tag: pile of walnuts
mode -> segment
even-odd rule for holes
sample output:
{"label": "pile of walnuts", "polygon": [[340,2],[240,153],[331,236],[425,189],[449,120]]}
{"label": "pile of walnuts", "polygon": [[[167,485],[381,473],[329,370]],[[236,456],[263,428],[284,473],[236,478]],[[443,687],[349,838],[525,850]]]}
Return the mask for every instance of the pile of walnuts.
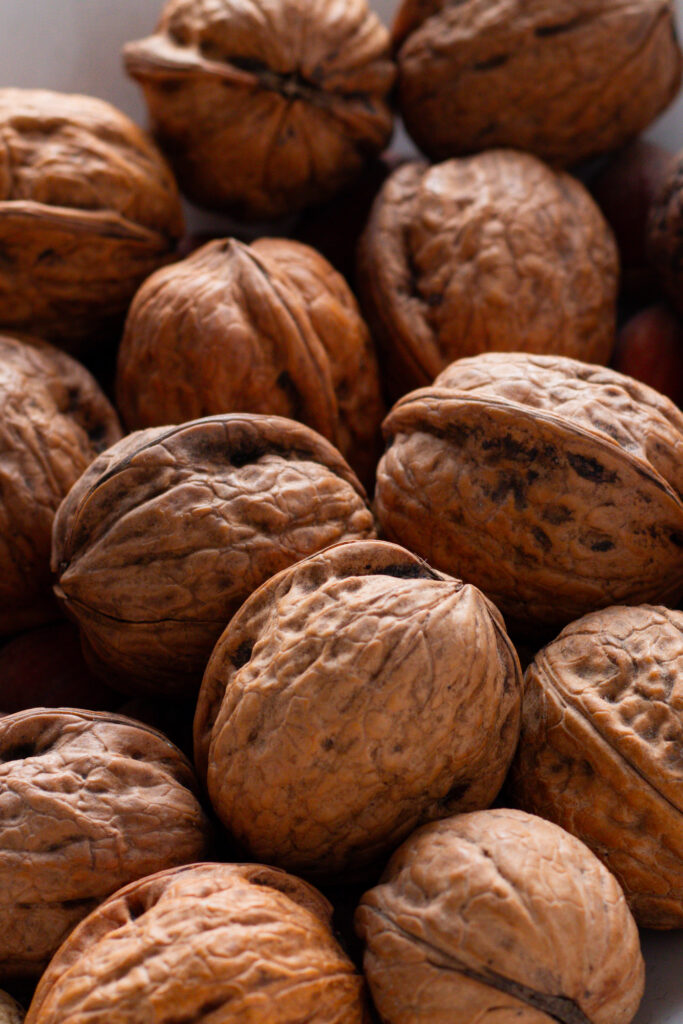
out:
{"label": "pile of walnuts", "polygon": [[[151,136],[103,100],[42,90],[0,89],[0,989],[0,1024],[371,1024],[476,1024],[485,1019],[570,1024],[629,1024],[646,985],[637,927],[683,928],[683,159],[636,138],[679,92],[683,68],[671,0],[402,0],[390,34],[362,0],[166,0],[155,33],[124,48],[123,61],[147,100]],[[234,237],[186,235],[182,197],[236,221]],[[423,157],[387,152],[397,112]]]}

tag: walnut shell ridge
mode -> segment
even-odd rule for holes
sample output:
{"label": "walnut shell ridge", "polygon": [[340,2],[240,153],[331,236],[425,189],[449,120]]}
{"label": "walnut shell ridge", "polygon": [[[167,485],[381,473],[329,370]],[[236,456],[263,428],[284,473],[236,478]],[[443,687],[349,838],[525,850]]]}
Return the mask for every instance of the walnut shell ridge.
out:
{"label": "walnut shell ridge", "polygon": [[557,826],[522,811],[495,809],[460,815],[426,825],[413,834],[393,856],[379,884],[364,895],[356,912],[356,929],[366,945],[364,967],[374,1001],[385,1024],[467,1024],[484,1019],[549,1024],[629,1024],[644,992],[644,968],[637,929],[617,881],[583,843]]}
{"label": "walnut shell ridge", "polygon": [[619,880],[637,922],[645,927],[668,928],[683,927],[683,613],[652,606],[617,606],[589,614],[564,629],[556,639],[539,652],[525,674],[522,735],[509,782],[509,795],[519,806],[554,822],[584,841]]}
{"label": "walnut shell ridge", "polygon": [[160,869],[200,859],[209,853],[210,826],[197,798],[197,785],[189,762],[165,736],[147,726],[120,715],[71,709],[33,709],[0,718],[0,916],[4,924],[0,940],[0,977],[4,979],[36,978],[73,927],[117,888]]}
{"label": "walnut shell ridge", "polygon": [[37,987],[25,1024],[57,1024],[86,1019],[93,1024],[134,1024],[142,1019],[164,1024],[193,1020],[228,1024],[237,1020],[273,1024],[368,1024],[363,980],[332,935],[331,906],[312,886],[277,869],[257,864],[221,864],[201,863],[159,873],[123,888],[87,917],[58,952]]}
{"label": "walnut shell ridge", "polygon": [[570,166],[620,147],[643,130],[673,100],[680,86],[683,58],[676,38],[674,4],[669,0],[563,0],[459,0],[405,0],[397,14],[393,32],[398,64],[398,104],[407,128],[420,148],[436,160],[505,145],[533,153],[557,165]]}
{"label": "walnut shell ridge", "polygon": [[502,611],[511,627],[529,633],[564,625],[590,611],[613,604],[676,603],[683,587],[683,413],[668,399],[639,382],[608,369],[558,357],[491,353],[452,363],[430,386],[407,395],[396,404],[383,424],[388,447],[378,467],[376,513],[386,537],[412,549],[438,568],[478,585]]}
{"label": "walnut shell ridge", "polygon": [[461,809],[489,806],[505,777],[517,741],[521,676],[518,660],[496,609],[474,588],[436,572],[405,549],[376,540],[337,544],[274,576],[246,601],[218,641],[206,668],[195,716],[195,760],[217,815],[254,856],[312,876],[363,875],[420,822]]}
{"label": "walnut shell ridge", "polygon": [[14,330],[29,330],[71,350],[93,343],[95,335],[120,320],[141,281],[166,261],[185,229],[179,196],[171,171],[150,139],[127,117],[103,100],[42,90],[0,89],[0,247],[4,256],[0,268],[0,326]]}
{"label": "walnut shell ridge", "polygon": [[140,288],[130,308],[118,357],[117,404],[129,429],[175,423],[218,413],[240,411],[284,416],[307,423],[337,446],[367,487],[372,483],[381,448],[380,425],[384,412],[374,347],[351,290],[326,260],[310,247],[290,240],[261,238],[249,246],[233,239],[211,241],[186,259],[153,274]]}
{"label": "walnut shell ridge", "polygon": [[143,87],[154,134],[171,159],[184,194],[199,204],[250,219],[274,219],[330,197],[360,172],[369,157],[379,153],[390,140],[393,118],[387,99],[395,78],[395,66],[389,54],[389,34],[363,0],[262,0],[256,5],[237,0],[167,0],[155,34],[123,48],[126,71]]}
{"label": "walnut shell ridge", "polygon": [[618,255],[613,233],[593,199],[578,180],[563,172],[556,172],[532,155],[511,150],[495,150],[430,166],[414,162],[396,169],[385,183],[374,204],[358,250],[358,283],[363,311],[382,350],[390,390],[395,397],[428,383],[453,360],[492,350],[562,355],[594,363],[607,363],[615,341]]}
{"label": "walnut shell ridge", "polygon": [[73,487],[59,509],[53,531],[52,565],[58,579],[55,590],[67,613],[78,623],[87,660],[109,683],[129,692],[195,696],[213,646],[230,618],[247,596],[275,572],[336,541],[374,536],[374,522],[362,486],[334,447],[308,427],[280,417],[229,414],[133,433],[103,453]]}
{"label": "walnut shell ridge", "polygon": [[41,624],[59,616],[53,593],[49,562],[53,521],[57,508],[78,477],[99,452],[119,439],[121,432],[116,413],[89,372],[75,360],[55,347],[36,339],[0,334],[0,493],[0,634],[9,634]]}

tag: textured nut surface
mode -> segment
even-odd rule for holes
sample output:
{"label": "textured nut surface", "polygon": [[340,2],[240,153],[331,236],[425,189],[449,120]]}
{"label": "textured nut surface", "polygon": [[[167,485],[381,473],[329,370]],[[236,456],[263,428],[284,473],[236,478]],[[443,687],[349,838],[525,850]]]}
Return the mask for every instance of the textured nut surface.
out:
{"label": "textured nut surface", "polygon": [[614,149],[642,131],[675,96],[680,84],[682,59],[675,33],[674,4],[667,0],[528,0],[405,0],[397,15],[394,32],[399,70],[398,89],[399,105],[409,131],[423,151],[438,159],[506,144],[562,165],[570,165]]}
{"label": "textured nut surface", "polygon": [[356,927],[366,944],[365,971],[376,1004],[386,1024],[468,1024],[476,1020],[522,1021],[529,1024],[626,1024],[633,1018],[643,992],[644,972],[637,930],[617,881],[583,844],[557,826],[520,811],[497,809],[461,815],[427,825],[411,836],[393,856],[379,885],[364,895],[356,914]]}
{"label": "textured nut surface", "polygon": [[0,920],[0,978],[38,976],[53,953],[78,921],[118,887],[159,869],[200,859],[208,853],[209,824],[196,797],[196,781],[187,759],[159,732],[120,715],[67,709],[33,709],[0,718]]}
{"label": "textured nut surface", "polygon": [[571,625],[539,653],[525,675],[523,727],[509,791],[519,806],[553,821],[584,841],[619,879],[638,924],[650,927],[683,927],[683,613],[651,606],[615,607],[587,615]]}
{"label": "textured nut surface", "polygon": [[233,411],[281,415],[302,421],[334,442],[367,485],[372,482],[379,453],[379,427],[383,413],[375,354],[369,334],[350,289],[324,258],[306,245],[283,239],[260,239],[251,246],[230,239],[211,242],[187,259],[157,272],[141,287],[131,307],[118,359],[117,399],[123,418],[130,429],[180,422],[207,415]]}
{"label": "textured nut surface", "polygon": [[389,58],[389,34],[363,0],[259,0],[167,0],[155,35],[124,48],[126,69],[143,87],[155,134],[169,154],[184,192],[202,205],[227,210],[244,217],[273,218],[331,196],[360,171],[367,157],[384,149],[392,131],[392,116],[386,99],[395,77],[395,66]]}
{"label": "textured nut surface", "polygon": [[163,263],[183,231],[183,218],[176,186],[168,167],[150,140],[128,118],[103,100],[42,90],[0,89],[0,246],[4,255],[0,267],[0,326],[30,330],[71,348],[115,317],[122,316],[134,292],[144,278]]}
{"label": "textured nut surface", "polygon": [[133,692],[195,694],[214,643],[241,602],[269,576],[309,554],[337,541],[374,535],[374,524],[361,486],[339,453],[323,438],[305,426],[283,418],[232,414],[133,433],[101,455],[73,487],[56,516],[53,540],[53,568],[58,574],[57,594],[82,630],[87,658],[111,683]]}
{"label": "textured nut surface", "polygon": [[533,156],[509,150],[496,150],[430,167],[418,162],[402,166],[389,177],[375,203],[359,247],[359,286],[364,311],[384,355],[394,395],[428,384],[452,360],[491,350],[515,350],[562,355],[598,363],[607,363],[614,341],[618,259],[612,232],[582,183],[562,172],[555,172]]}
{"label": "textured nut surface", "polygon": [[41,980],[26,1019],[28,1024],[61,1024],[86,1020],[92,1024],[139,1024],[143,1021],[168,1024],[184,1021],[204,1021],[221,1024],[238,1021],[250,1024],[363,1024],[367,1021],[362,979],[334,939],[330,927],[331,907],[313,887],[279,870],[261,865],[199,864],[160,873],[124,888],[89,916],[62,947]]}
{"label": "textured nut surface", "polygon": [[54,347],[33,339],[24,341],[0,333],[0,495],[0,633],[13,633],[56,617],[57,611],[51,589],[52,580],[49,569],[51,531],[55,511],[73,483],[100,451],[117,440],[121,433],[116,414],[92,377],[80,364]]}
{"label": "textured nut surface", "polygon": [[607,369],[557,357],[493,353],[455,362],[433,384],[398,401],[384,423],[389,446],[378,468],[376,512],[387,537],[411,548],[440,569],[478,585],[515,625],[527,628],[566,624],[591,610],[617,603],[675,603],[683,585],[683,413],[666,398],[637,381]]}
{"label": "textured nut surface", "polygon": [[672,161],[664,180],[653,199],[648,218],[647,229],[647,255],[656,275],[658,284],[665,292],[679,313],[683,313],[683,153],[681,151]]}
{"label": "textured nut surface", "polygon": [[18,1003],[7,993],[0,991],[0,1024],[24,1024],[25,1013]]}
{"label": "textured nut surface", "polygon": [[399,546],[373,541],[339,544],[292,567],[268,582],[245,603],[220,638],[207,665],[195,717],[195,758],[200,775],[206,775],[209,794],[218,816],[256,857],[313,874],[332,876],[365,868],[380,858],[420,822],[457,810],[488,806],[500,788],[516,744],[520,709],[520,666],[497,612],[475,588],[443,576]]}

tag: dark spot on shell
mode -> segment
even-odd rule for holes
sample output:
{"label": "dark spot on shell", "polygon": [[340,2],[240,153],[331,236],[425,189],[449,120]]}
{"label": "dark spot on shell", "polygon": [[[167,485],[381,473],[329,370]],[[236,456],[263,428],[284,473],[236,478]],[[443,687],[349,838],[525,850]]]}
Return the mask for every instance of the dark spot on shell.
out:
{"label": "dark spot on shell", "polygon": [[567,506],[558,504],[556,505],[549,505],[544,508],[542,512],[542,518],[547,522],[553,525],[561,525],[573,519],[573,514]]}
{"label": "dark spot on shell", "polygon": [[603,540],[598,540],[591,543],[590,547],[592,551],[603,552],[611,550],[615,547],[614,543],[609,539],[601,539]]}
{"label": "dark spot on shell", "polygon": [[419,565],[413,564],[403,565],[392,565],[372,571],[372,575],[385,575],[405,579],[423,579],[438,580],[441,578],[426,564]]}
{"label": "dark spot on shell", "polygon": [[485,60],[478,62],[473,65],[473,70],[483,72],[490,71],[505,65],[508,61],[510,56],[509,54],[499,54],[491,57]]}
{"label": "dark spot on shell", "polygon": [[231,657],[232,664],[236,669],[240,669],[242,667],[250,660],[253,650],[254,645],[253,641],[245,640],[239,646],[236,652]]}
{"label": "dark spot on shell", "polygon": [[617,473],[606,469],[603,465],[594,458],[571,452],[567,452],[567,459],[574,471],[581,477],[595,483],[615,483],[618,479]]}
{"label": "dark spot on shell", "polygon": [[539,527],[534,527],[532,532],[535,539],[540,546],[547,552],[552,549],[552,542],[543,529]]}

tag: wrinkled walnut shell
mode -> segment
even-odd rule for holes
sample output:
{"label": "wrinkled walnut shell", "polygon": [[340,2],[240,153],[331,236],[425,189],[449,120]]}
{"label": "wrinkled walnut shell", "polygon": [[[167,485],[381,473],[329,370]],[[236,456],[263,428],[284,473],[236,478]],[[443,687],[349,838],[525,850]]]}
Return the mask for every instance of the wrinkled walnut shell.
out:
{"label": "wrinkled walnut shell", "polygon": [[679,152],[672,160],[665,178],[654,197],[650,208],[647,225],[647,253],[658,283],[679,313],[683,316],[683,152]]}
{"label": "wrinkled walnut shell", "polygon": [[40,981],[26,1019],[26,1024],[62,1024],[85,1019],[91,1024],[134,1024],[144,1019],[160,1024],[210,1020],[216,1024],[250,1020],[262,1024],[367,1024],[363,981],[334,938],[330,927],[331,907],[314,888],[284,872],[258,864],[199,864],[162,872],[122,889],[81,923],[55,957]]}
{"label": "wrinkled walnut shell", "polygon": [[121,318],[141,281],[165,262],[183,232],[183,217],[175,181],[156,147],[131,120],[103,100],[42,90],[0,89],[0,252],[0,325],[6,328],[30,330],[68,348],[80,347],[84,340]]}
{"label": "wrinkled walnut shell", "polygon": [[427,385],[450,361],[490,350],[513,350],[562,355],[598,363],[607,363],[615,340],[618,255],[612,232],[594,201],[580,182],[564,172],[556,172],[528,154],[499,149],[430,167],[419,162],[402,166],[391,175],[376,200],[360,243],[358,283],[364,312],[384,356],[391,393],[396,397],[415,387]]}
{"label": "wrinkled walnut shell", "polygon": [[3,454],[0,469],[0,634],[17,632],[56,618],[59,612],[53,596],[49,562],[53,518],[62,499],[95,456],[122,436],[116,414],[92,376],[76,361],[59,350],[37,340],[24,340],[0,334],[0,448]]}
{"label": "wrinkled walnut shell", "polygon": [[514,626],[529,631],[563,625],[594,609],[617,603],[675,603],[683,588],[683,412],[648,386],[611,370],[558,357],[492,353],[455,362],[431,386],[406,396],[396,404],[384,423],[388,448],[378,468],[376,511],[386,536],[414,550],[435,566],[480,586]]}
{"label": "wrinkled walnut shell", "polygon": [[7,993],[0,991],[0,1024],[23,1024],[25,1017],[25,1013],[18,1003]]}
{"label": "wrinkled walnut shell", "polygon": [[374,536],[374,524],[361,486],[341,456],[327,441],[305,426],[280,417],[228,414],[131,434],[104,453],[76,483],[58,511],[53,534],[53,569],[58,575],[56,593],[81,629],[87,661],[111,683],[131,692],[194,696],[215,642],[240,604],[269,576],[313,552],[341,540]]}
{"label": "wrinkled walnut shell", "polygon": [[196,796],[196,782],[188,761],[160,732],[118,715],[67,709],[33,709],[0,718],[0,920],[0,979],[37,977],[71,929],[113,891],[135,879],[163,868],[203,858],[208,853],[209,825]]}
{"label": "wrinkled walnut shell", "polygon": [[392,132],[392,116],[387,100],[396,73],[389,56],[389,34],[363,0],[339,0],[325,4],[288,0],[262,0],[256,5],[233,0],[167,0],[155,35],[124,47],[124,60],[128,73],[142,85],[154,133],[171,160],[184,193],[196,203],[249,218],[272,219],[330,197],[360,172],[367,158],[383,150]]}
{"label": "wrinkled walnut shell", "polygon": [[281,415],[304,422],[336,444],[367,486],[372,482],[380,449],[380,424],[383,412],[375,354],[369,334],[350,289],[324,258],[306,245],[283,239],[260,239],[250,246],[231,239],[211,241],[186,259],[156,273],[140,288],[131,306],[118,358],[117,403],[129,429],[182,422],[210,414],[237,411]]}
{"label": "wrinkled walnut shell", "polygon": [[339,544],[294,566],[270,580],[246,602],[222,634],[207,665],[195,715],[195,759],[219,818],[256,857],[313,875],[340,876],[345,872],[358,873],[379,860],[420,822],[458,810],[488,806],[500,788],[516,745],[520,707],[520,667],[497,610],[474,588],[438,573],[398,545],[370,541]]}
{"label": "wrinkled walnut shell", "polygon": [[410,135],[433,160],[503,145],[531,152],[555,164],[568,166],[615,149],[640,133],[672,100],[680,87],[682,59],[675,32],[674,4],[667,0],[521,0],[404,0],[394,24],[394,41],[397,48],[399,106]]}
{"label": "wrinkled walnut shell", "polygon": [[629,1024],[643,994],[644,974],[638,932],[618,883],[586,846],[555,825],[518,810],[496,809],[458,816],[427,825],[410,837],[392,858],[379,885],[364,895],[356,914],[356,928],[366,944],[364,967],[373,998],[385,1024],[470,1024],[475,1021],[522,1021],[529,1024]]}
{"label": "wrinkled walnut shell", "polygon": [[525,675],[523,726],[509,794],[525,809],[557,823],[585,842],[620,881],[637,922],[645,927],[683,928],[683,613],[649,606],[613,607],[586,616],[572,624],[538,654]]}

